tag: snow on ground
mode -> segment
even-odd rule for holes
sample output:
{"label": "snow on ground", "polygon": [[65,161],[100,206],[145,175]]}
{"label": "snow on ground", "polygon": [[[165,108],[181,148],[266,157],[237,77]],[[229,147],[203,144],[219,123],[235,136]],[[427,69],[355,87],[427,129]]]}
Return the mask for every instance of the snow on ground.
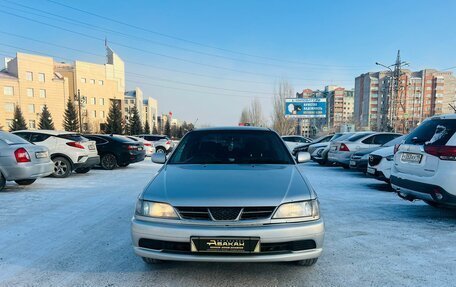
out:
{"label": "snow on ground", "polygon": [[159,167],[147,161],[112,171],[94,170],[86,174],[74,174],[68,179],[44,178],[25,188],[9,183],[6,190],[0,193],[0,286],[278,286],[454,286],[456,265],[456,212],[439,210],[420,203],[409,203],[388,192],[386,184],[340,168],[323,167],[310,163],[301,166],[319,195],[327,230],[324,253],[316,265],[310,268],[301,267],[286,263],[241,264],[229,263],[189,263],[175,262],[157,266],[148,266],[134,255],[131,245],[129,224],[137,196]]}

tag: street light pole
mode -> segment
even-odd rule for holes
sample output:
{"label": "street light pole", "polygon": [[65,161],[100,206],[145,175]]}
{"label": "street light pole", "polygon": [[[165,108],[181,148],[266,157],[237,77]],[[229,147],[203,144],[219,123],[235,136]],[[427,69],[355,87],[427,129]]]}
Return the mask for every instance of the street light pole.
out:
{"label": "street light pole", "polygon": [[82,135],[82,119],[81,102],[80,89],[78,89],[77,94],[78,105],[79,119],[79,131]]}

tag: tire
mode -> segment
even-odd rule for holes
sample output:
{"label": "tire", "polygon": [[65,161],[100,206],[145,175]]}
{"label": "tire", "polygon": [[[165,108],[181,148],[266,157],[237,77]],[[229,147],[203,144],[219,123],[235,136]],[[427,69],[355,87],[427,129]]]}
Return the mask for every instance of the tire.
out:
{"label": "tire", "polygon": [[110,170],[114,169],[117,165],[117,161],[116,157],[112,154],[106,154],[102,156],[100,162],[101,167],[106,170]]}
{"label": "tire", "polygon": [[308,267],[314,265],[318,260],[318,258],[312,258],[314,259],[310,259],[295,261],[294,263],[297,265],[302,266],[306,266]]}
{"label": "tire", "polygon": [[15,182],[19,185],[30,185],[36,181],[36,179],[24,179],[22,180],[15,180]]}
{"label": "tire", "polygon": [[121,163],[123,164],[118,164],[120,168],[121,167],[125,167],[129,166],[129,163]]}
{"label": "tire", "polygon": [[6,184],[6,180],[0,171],[0,190],[1,192],[4,188]]}
{"label": "tire", "polygon": [[156,149],[156,153],[165,153],[166,155],[166,149],[163,147],[157,147]]}
{"label": "tire", "polygon": [[162,260],[150,258],[144,257],[142,257],[142,259],[145,263],[150,264],[161,264],[165,262]]}
{"label": "tire", "polygon": [[52,175],[53,177],[58,178],[64,178],[68,177],[71,173],[72,172],[71,163],[66,158],[62,157],[56,157],[51,160],[54,162],[54,172]]}
{"label": "tire", "polygon": [[75,172],[81,174],[83,174],[88,172],[92,169],[91,168],[87,168],[88,167],[84,168],[79,168],[75,169]]}

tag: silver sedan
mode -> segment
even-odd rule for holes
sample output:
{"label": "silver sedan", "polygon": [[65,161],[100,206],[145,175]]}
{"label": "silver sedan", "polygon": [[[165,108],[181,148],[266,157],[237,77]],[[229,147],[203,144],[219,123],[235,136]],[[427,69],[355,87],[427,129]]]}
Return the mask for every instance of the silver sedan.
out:
{"label": "silver sedan", "polygon": [[54,169],[54,165],[49,156],[48,149],[45,147],[32,144],[18,136],[5,132],[0,131],[0,191],[4,188],[6,181],[14,181],[20,185],[28,185],[33,183],[37,178],[47,176],[53,173]]}
{"label": "silver sedan", "polygon": [[294,261],[301,265],[309,266],[314,264],[322,253],[324,233],[324,223],[320,216],[318,197],[296,163],[310,160],[309,153],[298,153],[296,162],[281,139],[274,131],[262,128],[240,127],[238,128],[202,129],[189,132],[182,140],[169,158],[163,153],[153,154],[152,161],[164,164],[139,197],[132,223],[132,236],[135,253],[148,263],[155,263],[163,260],[229,262],[261,262]]}

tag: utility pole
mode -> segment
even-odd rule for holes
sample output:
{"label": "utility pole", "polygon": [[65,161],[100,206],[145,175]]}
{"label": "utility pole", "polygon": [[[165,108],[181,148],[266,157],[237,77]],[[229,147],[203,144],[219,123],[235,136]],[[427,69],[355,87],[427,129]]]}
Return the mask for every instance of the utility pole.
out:
{"label": "utility pole", "polygon": [[82,124],[83,126],[82,119],[81,102],[80,89],[78,89],[77,94],[78,106],[79,122],[79,130],[82,135]]}

